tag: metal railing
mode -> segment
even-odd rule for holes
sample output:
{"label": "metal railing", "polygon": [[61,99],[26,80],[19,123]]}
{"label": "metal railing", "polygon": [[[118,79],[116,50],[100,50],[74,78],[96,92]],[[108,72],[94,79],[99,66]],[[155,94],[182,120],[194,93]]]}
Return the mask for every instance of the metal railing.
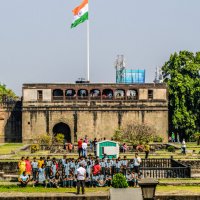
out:
{"label": "metal railing", "polygon": [[142,161],[140,169],[144,177],[151,176],[149,177],[156,178],[191,178],[191,167],[189,166],[187,166],[173,159],[173,157],[170,159],[142,159]]}

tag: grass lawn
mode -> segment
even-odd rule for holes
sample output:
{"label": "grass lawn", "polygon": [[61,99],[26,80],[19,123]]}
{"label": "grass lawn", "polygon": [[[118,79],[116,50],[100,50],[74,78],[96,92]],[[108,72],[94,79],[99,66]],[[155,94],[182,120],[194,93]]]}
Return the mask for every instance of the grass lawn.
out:
{"label": "grass lawn", "polygon": [[[175,153],[169,152],[166,150],[165,149],[159,150],[153,153],[150,153],[149,158],[169,158],[173,155],[174,159],[198,159],[200,158],[200,154],[197,153],[200,151],[200,146],[196,146],[198,145],[195,143],[187,143],[187,149],[190,150],[195,150],[195,154],[189,153],[186,154],[188,155],[183,155],[181,154],[181,150],[176,150],[176,152]],[[26,150],[27,151],[20,151],[16,153],[18,154],[11,155],[7,158],[10,160],[17,161],[23,156],[30,156],[31,159],[36,156],[38,158],[41,156],[46,156],[51,153],[48,152],[50,151],[38,151],[32,154],[31,155],[30,151]],[[10,143],[8,144],[0,144],[0,155],[6,154],[10,154],[12,149],[14,151],[15,151],[22,147],[23,145],[24,144]],[[133,152],[128,152],[125,154],[120,154],[121,158],[122,157],[125,155],[126,155],[128,159],[132,159],[134,157],[135,153]],[[67,153],[68,157],[71,158],[75,158],[75,159],[79,156],[77,155],[71,155]],[[61,155],[52,155],[51,157],[61,158],[63,156]],[[140,153],[141,158],[144,158],[144,153]],[[181,147],[181,144],[176,144],[176,145]]]}
{"label": "grass lawn", "polygon": [[6,154],[10,154],[12,152],[10,151],[15,151],[19,149],[25,145],[21,143],[8,143],[6,144],[0,145],[0,155]]}
{"label": "grass lawn", "polygon": [[169,179],[159,179],[159,183],[200,183],[200,178],[193,178],[189,179],[187,178],[177,179],[179,178],[175,179],[167,178]]}
{"label": "grass lawn", "polygon": [[[170,158],[172,156],[177,160],[182,159],[187,160],[198,159],[200,158],[200,154],[194,154],[188,153],[187,155],[183,155],[179,153],[173,153],[167,152],[163,153],[163,151],[156,151],[156,153],[152,154],[150,152],[149,158]],[[9,160],[14,161],[18,161],[23,156],[28,156],[32,159],[33,157],[37,157],[38,160],[40,156],[45,156],[45,157],[50,154],[48,153],[50,152],[46,151],[41,152],[41,151],[34,154],[30,154],[30,152],[20,152],[17,154],[10,157],[9,156]],[[127,156],[127,159],[133,159],[135,155],[135,153],[128,154],[120,154],[121,159],[125,155]],[[68,159],[69,158],[73,158],[77,159],[78,157],[78,155],[74,155],[67,154]],[[62,158],[62,155],[51,155],[51,159],[52,158],[54,157],[58,159]],[[143,158],[146,156],[142,153],[140,153],[140,157]]]}
{"label": "grass lawn", "polygon": [[[36,193],[69,193],[76,193],[76,188],[51,188],[37,187],[27,186],[26,188],[22,188],[16,185],[9,185],[2,186],[1,184],[0,188],[0,192],[6,192],[11,193],[15,192]],[[109,191],[109,187],[100,187],[98,188],[86,188],[86,192],[89,193],[104,193]]]}
{"label": "grass lawn", "polygon": [[167,194],[187,195],[188,193],[188,195],[199,194],[200,196],[200,187],[198,186],[158,186],[156,190],[156,193],[157,195],[160,194],[164,195]]}
{"label": "grass lawn", "polygon": [[[36,187],[34,188],[30,186],[25,187],[27,188],[22,188],[18,186],[14,185],[9,185],[11,186],[0,186],[0,192],[9,193],[76,193],[76,188],[52,188]],[[179,194],[183,195],[192,194],[200,194],[200,187],[198,186],[158,186],[156,190],[156,193],[157,195],[162,194],[162,195],[169,194],[175,194],[179,195]],[[86,193],[104,194],[108,192],[110,188],[108,187],[99,187],[97,188],[86,188]]]}

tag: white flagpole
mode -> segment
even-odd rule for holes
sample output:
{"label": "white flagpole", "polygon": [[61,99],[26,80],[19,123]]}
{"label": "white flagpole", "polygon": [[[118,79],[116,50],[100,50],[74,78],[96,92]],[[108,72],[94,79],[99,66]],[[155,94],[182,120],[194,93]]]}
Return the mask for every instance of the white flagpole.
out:
{"label": "white flagpole", "polygon": [[[89,24],[90,26],[89,22],[89,18],[88,16],[87,25],[87,81],[90,81],[90,29],[88,28],[90,28]],[[88,14],[89,12],[89,0],[88,2]]]}

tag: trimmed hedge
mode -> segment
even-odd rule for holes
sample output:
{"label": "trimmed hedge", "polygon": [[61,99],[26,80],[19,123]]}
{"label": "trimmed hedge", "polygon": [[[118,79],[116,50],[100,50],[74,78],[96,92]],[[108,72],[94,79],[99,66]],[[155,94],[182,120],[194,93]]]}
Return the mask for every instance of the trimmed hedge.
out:
{"label": "trimmed hedge", "polygon": [[127,188],[128,187],[128,183],[124,175],[120,173],[116,174],[113,176],[112,184],[112,187],[117,188]]}

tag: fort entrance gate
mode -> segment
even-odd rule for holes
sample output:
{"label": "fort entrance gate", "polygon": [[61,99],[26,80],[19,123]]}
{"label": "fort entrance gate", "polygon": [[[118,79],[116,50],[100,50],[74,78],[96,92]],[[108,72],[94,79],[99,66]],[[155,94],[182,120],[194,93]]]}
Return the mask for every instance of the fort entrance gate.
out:
{"label": "fort entrance gate", "polygon": [[57,134],[63,134],[65,138],[65,142],[69,142],[67,143],[71,142],[71,132],[70,127],[66,124],[61,122],[61,123],[56,124],[53,128],[53,133],[55,137]]}

